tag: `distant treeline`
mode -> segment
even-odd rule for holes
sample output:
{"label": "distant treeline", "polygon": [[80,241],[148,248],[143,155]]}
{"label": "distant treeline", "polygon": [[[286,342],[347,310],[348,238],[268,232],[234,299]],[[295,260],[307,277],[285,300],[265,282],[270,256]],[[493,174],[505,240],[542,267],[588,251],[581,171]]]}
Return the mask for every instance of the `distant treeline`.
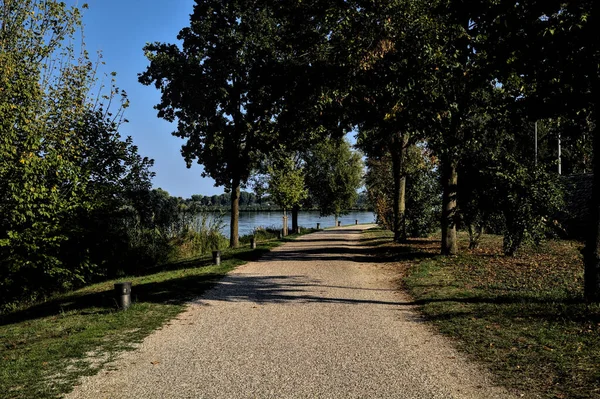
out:
{"label": "distant treeline", "polygon": [[[192,195],[190,198],[180,200],[189,208],[198,207],[199,210],[229,210],[231,206],[231,195],[228,193],[222,193],[224,194],[208,196],[197,194]],[[259,196],[251,192],[242,191],[240,195],[240,211],[277,211],[282,210],[281,207],[273,202],[268,195]],[[375,208],[370,203],[366,192],[359,193],[355,205],[349,210],[358,210],[371,211]],[[313,206],[308,205],[302,208],[304,210],[318,210],[318,208]]]}

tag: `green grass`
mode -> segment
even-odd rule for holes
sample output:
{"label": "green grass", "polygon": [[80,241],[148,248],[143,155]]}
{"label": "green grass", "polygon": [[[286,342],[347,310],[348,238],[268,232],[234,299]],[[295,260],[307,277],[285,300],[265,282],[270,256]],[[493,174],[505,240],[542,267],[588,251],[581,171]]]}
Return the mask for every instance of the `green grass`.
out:
{"label": "green grass", "polygon": [[125,277],[118,281],[132,281],[132,305],[127,311],[118,311],[113,295],[113,284],[117,281],[110,281],[86,287],[77,291],[57,296],[46,302],[4,315],[0,319],[0,396],[4,398],[54,398],[70,391],[80,376],[94,374],[121,351],[132,349],[135,344],[184,310],[186,301],[198,296],[213,285],[215,281],[239,265],[258,258],[280,243],[280,241],[258,242],[258,248],[252,251],[248,247],[223,252],[221,266],[212,265],[208,256],[164,265],[142,276]]}
{"label": "green grass", "polygon": [[467,236],[460,234],[461,254],[455,257],[438,257],[439,243],[437,239],[415,240],[403,245],[384,242],[379,238],[379,250],[385,253],[394,253],[399,272],[405,276],[404,285],[427,318],[443,333],[455,338],[460,348],[489,367],[501,383],[527,398],[600,398],[600,306],[583,302],[583,266],[580,252],[582,244],[570,241],[550,241],[537,248],[526,248],[518,257],[506,257],[501,254],[501,236],[486,236],[480,250],[467,251]]}

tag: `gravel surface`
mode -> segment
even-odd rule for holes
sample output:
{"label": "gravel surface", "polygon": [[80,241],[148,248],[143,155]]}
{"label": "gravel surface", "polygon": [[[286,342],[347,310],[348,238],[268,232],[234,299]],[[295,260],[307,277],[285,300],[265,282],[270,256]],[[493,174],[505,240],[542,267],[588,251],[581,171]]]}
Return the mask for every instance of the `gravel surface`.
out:
{"label": "gravel surface", "polygon": [[455,350],[449,340],[435,333],[419,318],[406,296],[397,289],[392,271],[368,256],[368,248],[358,243],[360,231],[373,226],[362,225],[323,231],[309,235],[275,249],[261,260],[240,267],[223,279],[217,286],[195,301],[177,318],[145,339],[137,350],[125,353],[95,376],[85,377],[67,398],[404,398],[512,398],[508,392],[491,384],[489,376],[478,366],[469,362]]}

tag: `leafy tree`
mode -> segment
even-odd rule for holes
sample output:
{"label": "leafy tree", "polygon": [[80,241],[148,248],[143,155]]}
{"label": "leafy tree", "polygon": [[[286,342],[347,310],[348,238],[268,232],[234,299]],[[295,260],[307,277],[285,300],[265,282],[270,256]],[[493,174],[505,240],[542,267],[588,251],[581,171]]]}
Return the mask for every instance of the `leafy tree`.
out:
{"label": "leafy tree", "polygon": [[[352,83],[345,102],[349,104],[353,121],[359,126],[358,146],[368,155],[376,155],[383,150],[391,155],[393,177],[393,229],[396,242],[406,239],[406,155],[408,148],[422,137],[429,126],[428,117],[430,96],[428,96],[431,72],[435,66],[431,50],[432,36],[435,32],[424,10],[427,5],[421,1],[404,0],[380,2],[362,9],[355,21],[356,29],[361,30],[362,48],[352,50],[356,65],[349,79]],[[348,33],[347,39],[354,42],[354,36]]]}
{"label": "leafy tree", "polygon": [[57,1],[32,1],[0,1],[0,171],[0,291],[4,303],[21,298],[34,299],[49,292],[74,286],[114,272],[117,266],[113,261],[127,258],[130,241],[126,225],[138,215],[129,211],[136,196],[150,188],[152,161],[139,156],[130,138],[122,140],[118,133],[123,110],[127,105],[127,98],[111,83],[108,102],[122,94],[119,111],[115,112],[91,97],[90,89],[96,83],[95,66],[90,61],[84,48],[78,49],[73,46],[81,25],[79,9]]}
{"label": "leafy tree", "polygon": [[[307,190],[305,186],[305,181],[304,172],[291,157],[285,157],[273,165],[269,165],[267,170],[269,177],[267,192],[270,194],[270,197],[275,203],[283,208],[283,212],[287,221],[287,210],[299,206],[302,201],[307,198]],[[293,225],[293,229],[297,228],[297,212],[295,222]],[[284,231],[287,231],[287,226],[284,226]]]}
{"label": "leafy tree", "polygon": [[212,177],[218,185],[222,185],[231,191],[231,223],[230,246],[238,247],[238,225],[240,189],[263,154],[278,146],[278,138],[271,126],[273,118],[278,112],[278,103],[273,94],[275,82],[272,77],[273,65],[277,62],[278,25],[271,7],[266,3],[237,0],[226,2],[213,0],[205,1],[197,0],[190,18],[190,26],[181,30],[177,39],[182,41],[181,48],[174,44],[153,43],[144,48],[151,65],[139,77],[139,81],[146,85],[154,84],[162,93],[161,101],[157,106],[158,116],[172,122],[177,120],[177,130],[172,134],[188,140],[182,147],[182,153],[188,166],[195,160],[204,166],[203,175]]}
{"label": "leafy tree", "polygon": [[305,179],[310,195],[320,210],[321,216],[334,215],[336,227],[339,216],[347,212],[355,203],[357,196],[357,191],[361,184],[363,169],[363,163],[360,155],[356,152],[351,150],[350,144],[344,139],[327,139],[316,145],[304,154],[305,164]]}
{"label": "leafy tree", "polygon": [[[59,252],[69,233],[67,221],[68,215],[83,206],[79,197],[85,192],[86,182],[81,177],[81,169],[78,164],[82,143],[76,132],[86,113],[85,101],[92,68],[86,63],[77,63],[74,48],[66,44],[79,25],[79,10],[54,1],[5,2],[0,3],[0,140],[0,266],[4,278],[0,283],[6,289],[22,283],[24,294],[36,295],[28,289],[40,285],[60,286],[81,278],[86,270],[79,268],[69,269],[60,262]],[[48,60],[62,61],[57,69],[52,68]]]}
{"label": "leafy tree", "polygon": [[[598,118],[599,111],[600,69],[599,51],[600,33],[597,28],[600,6],[597,1],[588,0],[573,2],[536,0],[525,2],[514,1],[492,2],[480,16],[477,29],[489,39],[482,45],[487,45],[486,51],[491,55],[496,76],[504,83],[513,80],[521,81],[522,92],[520,98],[524,102],[529,114],[535,119],[565,115],[583,114],[588,116],[594,130],[581,132],[593,136],[593,152],[594,189],[590,205],[593,227],[589,232],[584,256],[585,270],[585,295],[589,300],[600,301],[600,155],[600,138]],[[517,32],[507,27],[520,26]]]}
{"label": "leafy tree", "polygon": [[[406,234],[410,237],[418,237],[425,236],[435,230],[438,225],[440,209],[440,196],[439,177],[437,171],[435,159],[431,156],[423,145],[408,147],[405,164],[406,186]],[[365,176],[365,181],[370,200],[375,206],[378,222],[392,231],[393,227],[394,209],[393,189],[389,183],[393,178],[393,167],[390,154],[384,156],[367,158],[367,172]]]}

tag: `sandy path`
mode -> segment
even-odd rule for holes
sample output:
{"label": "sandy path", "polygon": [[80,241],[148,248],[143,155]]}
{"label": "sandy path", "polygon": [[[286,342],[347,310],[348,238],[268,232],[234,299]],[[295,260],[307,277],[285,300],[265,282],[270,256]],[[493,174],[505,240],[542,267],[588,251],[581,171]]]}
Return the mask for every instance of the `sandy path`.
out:
{"label": "sandy path", "polygon": [[139,349],[123,354],[109,369],[87,378],[67,398],[414,398],[511,398],[505,390],[491,386],[486,374],[455,351],[447,339],[436,334],[419,320],[405,296],[395,288],[393,274],[366,255],[369,250],[359,244],[360,230],[371,226],[353,226],[307,235],[276,249],[260,261],[242,266],[223,279],[218,285],[196,301],[174,321],[145,339]]}

